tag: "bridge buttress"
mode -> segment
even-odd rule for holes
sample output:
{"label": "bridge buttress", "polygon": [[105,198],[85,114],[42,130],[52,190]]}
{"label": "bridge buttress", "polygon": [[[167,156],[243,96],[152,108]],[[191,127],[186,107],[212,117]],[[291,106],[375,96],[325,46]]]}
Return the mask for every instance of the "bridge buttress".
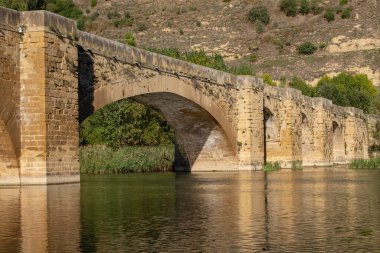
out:
{"label": "bridge buttress", "polygon": [[21,184],[45,184],[75,182],[79,182],[79,172],[78,149],[79,140],[78,131],[78,97],[77,92],[78,86],[77,75],[77,49],[70,38],[76,33],[76,22],[51,13],[42,11],[21,13],[21,27],[23,27],[23,39],[20,45],[20,129],[21,148],[20,165],[20,178]]}

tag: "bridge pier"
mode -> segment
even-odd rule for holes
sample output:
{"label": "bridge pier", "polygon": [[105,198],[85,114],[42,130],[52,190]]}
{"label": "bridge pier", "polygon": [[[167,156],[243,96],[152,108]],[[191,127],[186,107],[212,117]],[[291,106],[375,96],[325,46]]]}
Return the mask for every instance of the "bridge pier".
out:
{"label": "bridge pier", "polygon": [[34,184],[45,184],[79,182],[78,135],[78,97],[77,93],[78,83],[76,75],[77,57],[77,48],[68,37],[76,32],[76,23],[72,21],[51,13],[41,11],[21,13],[20,25],[24,30],[22,35],[23,39],[20,45],[20,130],[21,150],[19,159],[20,165],[20,181],[21,185]]}

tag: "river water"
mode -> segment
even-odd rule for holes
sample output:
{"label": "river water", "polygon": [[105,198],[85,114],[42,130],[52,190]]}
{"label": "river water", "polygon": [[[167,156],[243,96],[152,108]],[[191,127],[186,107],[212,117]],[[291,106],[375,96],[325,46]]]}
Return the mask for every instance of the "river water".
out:
{"label": "river water", "polygon": [[77,184],[12,188],[0,188],[0,252],[219,252],[380,252],[380,171],[356,171],[340,168],[321,168],[298,171],[284,170],[270,173],[256,172],[225,173],[145,174],[83,176],[81,185]]}

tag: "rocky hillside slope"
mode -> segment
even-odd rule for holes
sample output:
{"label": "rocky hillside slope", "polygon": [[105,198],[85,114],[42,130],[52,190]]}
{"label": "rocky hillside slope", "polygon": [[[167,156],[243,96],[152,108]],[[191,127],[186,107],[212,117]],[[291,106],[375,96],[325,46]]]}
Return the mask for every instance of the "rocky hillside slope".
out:
{"label": "rocky hillside slope", "polygon": [[[265,73],[269,74],[276,80],[298,76],[312,83],[318,78],[326,74],[333,75],[342,71],[367,74],[376,86],[380,86],[380,0],[349,0],[347,4],[340,5],[338,0],[317,1],[321,8],[334,10],[336,20],[329,22],[324,18],[324,11],[317,15],[311,14],[303,15],[299,14],[295,17],[287,16],[279,9],[279,0],[186,0],[167,1],[163,0],[74,0],[89,18],[84,30],[115,40],[124,42],[126,32],[132,32],[138,47],[149,47],[162,48],[173,47],[183,50],[204,50],[209,53],[218,53],[224,56],[227,62],[231,65],[244,63],[253,65],[259,75]],[[246,17],[251,8],[261,4],[268,8],[270,15],[270,23],[261,31]],[[301,55],[296,51],[297,46],[306,41],[313,42],[319,48],[313,55]],[[345,19],[341,19],[341,10],[348,7],[352,9],[350,17]]]}

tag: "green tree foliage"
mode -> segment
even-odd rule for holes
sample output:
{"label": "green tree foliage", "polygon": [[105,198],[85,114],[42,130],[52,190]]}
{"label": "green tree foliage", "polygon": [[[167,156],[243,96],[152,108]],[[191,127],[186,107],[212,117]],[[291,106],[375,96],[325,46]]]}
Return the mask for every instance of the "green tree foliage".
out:
{"label": "green tree foliage", "polygon": [[85,24],[86,18],[81,10],[74,4],[72,0],[13,0],[0,0],[0,6],[2,6],[13,9],[21,11],[34,10],[45,10],[56,13],[60,15],[77,21],[79,29],[83,29]]}
{"label": "green tree foliage", "polygon": [[297,52],[300,54],[310,55],[314,53],[317,49],[317,47],[311,42],[305,42],[301,44],[297,47]]}
{"label": "green tree foliage", "polygon": [[83,122],[80,127],[80,141],[82,145],[91,144],[89,145],[105,144],[110,147],[117,148],[136,145],[141,146],[151,146],[169,144],[173,143],[174,132],[161,115],[150,109],[136,102],[128,100],[124,100],[118,102],[112,103],[97,111]]}
{"label": "green tree foliage", "polygon": [[332,78],[326,76],[320,79],[317,85],[317,91],[318,95],[332,100],[335,104],[343,106],[349,106],[359,108],[368,113],[373,113],[376,109],[376,99],[378,95],[378,92],[366,75],[362,74],[352,75],[346,73],[342,73],[337,76]]}
{"label": "green tree foliage", "polygon": [[252,7],[248,14],[248,19],[253,23],[257,22],[255,21],[259,21],[263,24],[268,25],[270,20],[270,15],[267,8],[263,5]]}
{"label": "green tree foliage", "polygon": [[303,80],[302,79],[297,77],[293,77],[289,83],[289,87],[300,90],[302,93],[302,94],[307,96],[314,97],[316,94],[316,88],[309,85]]}
{"label": "green tree foliage", "polygon": [[268,74],[264,74],[262,75],[263,81],[264,83],[269,85],[272,86],[277,86],[277,83],[273,81],[270,75]]}

